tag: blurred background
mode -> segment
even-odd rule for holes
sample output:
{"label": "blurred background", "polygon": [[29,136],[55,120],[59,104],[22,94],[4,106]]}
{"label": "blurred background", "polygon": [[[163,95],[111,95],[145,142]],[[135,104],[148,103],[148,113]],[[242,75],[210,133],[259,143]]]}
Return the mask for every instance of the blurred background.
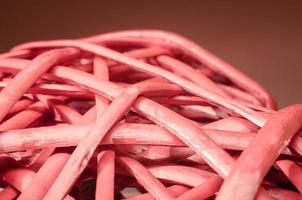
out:
{"label": "blurred background", "polygon": [[79,1],[75,0],[47,1],[34,1],[0,0],[0,52],[5,52],[15,45],[26,41],[65,38],[74,38],[87,36],[99,33],[125,29],[138,29],[142,28],[153,29],[162,29],[176,32],[189,38],[236,67],[256,80],[271,92],[277,101],[280,108],[293,103],[302,103],[302,1],[298,0],[278,1],[223,1],[163,0],[159,1],[155,0],[146,1],[142,0],[111,0]]}

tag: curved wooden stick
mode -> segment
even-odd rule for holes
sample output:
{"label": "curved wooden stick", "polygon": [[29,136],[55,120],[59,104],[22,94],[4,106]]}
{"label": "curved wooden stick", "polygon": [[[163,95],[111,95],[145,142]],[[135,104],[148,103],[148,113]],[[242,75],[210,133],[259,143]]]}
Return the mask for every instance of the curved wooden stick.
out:
{"label": "curved wooden stick", "polygon": [[289,144],[293,136],[301,129],[302,123],[302,105],[294,105],[283,109],[271,117],[263,128],[259,132],[253,141],[237,160],[230,174],[224,182],[217,198],[222,200],[241,199],[254,199],[257,193],[259,187],[264,177],[269,169],[285,147]]}

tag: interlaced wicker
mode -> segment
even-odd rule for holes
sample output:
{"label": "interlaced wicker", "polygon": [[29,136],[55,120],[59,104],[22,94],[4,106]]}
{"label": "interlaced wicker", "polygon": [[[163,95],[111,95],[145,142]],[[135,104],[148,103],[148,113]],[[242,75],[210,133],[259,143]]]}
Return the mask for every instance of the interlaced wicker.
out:
{"label": "interlaced wicker", "polygon": [[246,75],[191,41],[174,33],[156,30],[131,30],[102,34],[85,38],[29,42],[15,47],[10,51],[0,55],[1,82],[0,103],[0,144],[1,186],[0,199],[40,200],[85,199],[114,200],[112,199],[145,200],[149,199],[170,200],[217,199],[221,200],[252,199],[302,199],[302,170],[300,166],[302,151],[302,142],[300,134],[302,119],[302,105],[292,105],[278,111],[271,96],[262,86]]}

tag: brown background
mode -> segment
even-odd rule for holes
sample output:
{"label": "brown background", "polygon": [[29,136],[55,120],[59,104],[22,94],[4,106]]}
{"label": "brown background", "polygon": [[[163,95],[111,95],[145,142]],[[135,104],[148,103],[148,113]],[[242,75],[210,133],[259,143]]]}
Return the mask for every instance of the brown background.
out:
{"label": "brown background", "polygon": [[280,107],[295,103],[302,103],[302,1],[285,0],[280,2],[274,1],[268,2],[258,1],[192,1],[188,0],[182,1],[128,0],[112,1],[32,1],[0,0],[0,52],[6,51],[15,44],[28,41],[56,38],[75,38],[103,32],[125,29],[144,28],[150,28],[163,29],[177,32],[190,38],[230,63],[236,66],[266,87],[278,101]]}

